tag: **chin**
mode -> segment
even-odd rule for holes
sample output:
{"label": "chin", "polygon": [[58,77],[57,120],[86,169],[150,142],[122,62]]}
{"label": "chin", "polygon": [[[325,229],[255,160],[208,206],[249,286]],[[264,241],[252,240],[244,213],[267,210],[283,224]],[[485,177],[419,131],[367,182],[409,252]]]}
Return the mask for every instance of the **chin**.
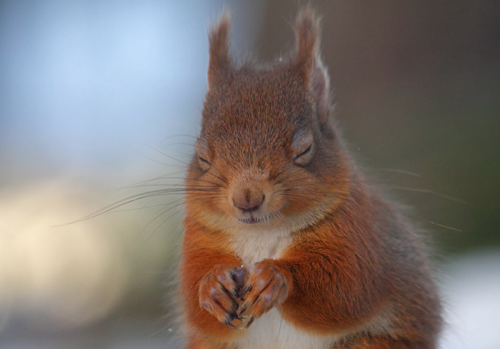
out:
{"label": "chin", "polygon": [[252,215],[236,218],[236,220],[240,223],[247,225],[258,225],[267,223],[271,223],[277,220],[282,220],[279,216],[279,212],[267,215]]}
{"label": "chin", "polygon": [[283,217],[276,215],[270,215],[268,216],[255,216],[251,217],[235,218],[233,221],[232,228],[231,230],[238,232],[268,232],[276,230],[279,231],[286,229],[286,225]]}

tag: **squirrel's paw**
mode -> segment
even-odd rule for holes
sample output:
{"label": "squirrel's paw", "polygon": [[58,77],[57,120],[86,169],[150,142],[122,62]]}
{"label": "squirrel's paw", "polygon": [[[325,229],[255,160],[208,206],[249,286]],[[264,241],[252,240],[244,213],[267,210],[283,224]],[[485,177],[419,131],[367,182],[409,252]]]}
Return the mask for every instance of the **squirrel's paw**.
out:
{"label": "squirrel's paw", "polygon": [[249,328],[253,321],[274,307],[282,304],[287,299],[289,290],[289,281],[279,271],[274,264],[274,260],[265,260],[256,264],[253,273],[249,278],[242,292],[244,301],[238,314],[240,316],[247,312],[245,318],[248,317],[245,329]]}
{"label": "squirrel's paw", "polygon": [[219,321],[232,328],[237,329],[231,322],[236,319],[242,321],[242,319],[238,314],[238,309],[239,305],[238,300],[241,296],[243,286],[246,280],[246,270],[242,267],[231,267],[220,265],[216,265],[212,271],[208,273],[202,281],[199,288],[199,301],[200,305],[219,320]]}

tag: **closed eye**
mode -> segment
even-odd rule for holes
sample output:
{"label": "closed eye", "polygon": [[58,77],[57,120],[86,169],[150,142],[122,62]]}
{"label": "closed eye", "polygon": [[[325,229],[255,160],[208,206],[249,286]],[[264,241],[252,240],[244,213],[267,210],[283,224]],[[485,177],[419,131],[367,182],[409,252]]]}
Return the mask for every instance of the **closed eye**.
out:
{"label": "closed eye", "polygon": [[297,155],[296,155],[295,159],[299,158],[306,155],[311,151],[312,147],[312,142],[303,152]]}
{"label": "closed eye", "polygon": [[202,162],[202,163],[207,165],[210,166],[211,164],[209,161],[200,156],[198,156],[199,161]]}
{"label": "closed eye", "polygon": [[211,165],[211,164],[208,160],[203,157],[198,155],[198,163],[200,167],[203,171],[208,171],[210,169]]}
{"label": "closed eye", "polygon": [[198,138],[195,144],[195,149],[197,157],[197,161],[200,168],[204,171],[208,171],[211,167],[211,163],[208,159],[209,157],[208,144],[204,138]]}
{"label": "closed eye", "polygon": [[302,167],[307,165],[312,159],[314,155],[314,142],[313,142],[309,144],[309,145],[306,149],[299,154],[295,156],[293,160],[295,164]]}
{"label": "closed eye", "polygon": [[311,130],[306,130],[298,131],[294,138],[291,147],[294,154],[293,159],[294,163],[299,166],[303,167],[307,165],[311,161],[314,156],[315,150],[315,146],[313,134]]}

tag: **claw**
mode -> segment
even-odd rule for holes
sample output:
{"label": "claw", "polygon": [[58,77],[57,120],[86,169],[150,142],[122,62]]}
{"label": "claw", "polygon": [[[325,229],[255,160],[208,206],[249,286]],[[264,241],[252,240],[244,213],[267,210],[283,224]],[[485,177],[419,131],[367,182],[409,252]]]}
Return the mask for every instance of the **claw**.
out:
{"label": "claw", "polygon": [[245,312],[248,307],[248,303],[245,303],[242,307],[239,313],[238,312],[238,316],[240,316]]}
{"label": "claw", "polygon": [[251,291],[252,287],[253,288],[252,284],[247,285],[243,290],[242,295],[242,296],[246,294],[247,292]]}
{"label": "claw", "polygon": [[225,287],[221,285],[220,288],[229,296],[233,298],[235,298],[234,295],[234,293],[232,293],[225,288]]}
{"label": "claw", "polygon": [[239,321],[244,321],[244,319],[238,314],[237,313],[233,313],[232,315],[231,313],[231,317],[234,319],[235,319]]}
{"label": "claw", "polygon": [[254,321],[255,320],[253,316],[248,322],[245,328],[246,331]]}
{"label": "claw", "polygon": [[237,327],[232,324],[228,321],[225,321],[224,324],[229,327],[233,329],[238,329]]}
{"label": "claw", "polygon": [[242,317],[244,316],[239,316],[234,319],[237,320],[241,322],[244,322],[247,317],[248,316]]}
{"label": "claw", "polygon": [[235,316],[237,316],[238,305],[235,301],[231,307],[230,312],[230,313]]}
{"label": "claw", "polygon": [[226,321],[231,322],[235,319],[239,319],[239,315],[235,312],[231,312],[233,313],[229,313],[226,317]]}

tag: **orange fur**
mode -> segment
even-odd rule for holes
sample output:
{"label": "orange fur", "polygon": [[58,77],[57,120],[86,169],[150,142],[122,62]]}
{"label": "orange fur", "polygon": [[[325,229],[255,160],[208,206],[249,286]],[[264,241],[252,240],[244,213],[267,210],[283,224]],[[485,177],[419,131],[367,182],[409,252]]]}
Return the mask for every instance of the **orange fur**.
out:
{"label": "orange fur", "polygon": [[210,35],[209,87],[203,111],[202,128],[186,179],[186,212],[181,273],[181,293],[184,303],[189,349],[307,348],[311,349],[346,348],[372,349],[395,348],[435,348],[441,324],[440,301],[430,275],[423,246],[394,206],[383,197],[354,165],[332,121],[327,74],[319,56],[319,23],[309,8],[299,14],[296,25],[296,53],[268,68],[249,63],[236,67],[229,57],[229,18],[226,13]]}
{"label": "orange fur", "polygon": [[[227,239],[200,226],[195,224],[186,224],[186,228],[183,249],[183,264],[181,270],[182,280],[181,284],[183,297],[192,301],[185,303],[185,307],[186,317],[190,325],[198,327],[204,333],[218,337],[222,337],[226,336],[231,337],[233,336],[231,329],[219,321],[214,321],[213,316],[200,306],[199,298],[200,284],[207,275],[218,265],[234,267],[240,266],[241,262],[236,259],[231,253],[228,247]],[[208,295],[203,295],[202,298],[208,298]]]}

